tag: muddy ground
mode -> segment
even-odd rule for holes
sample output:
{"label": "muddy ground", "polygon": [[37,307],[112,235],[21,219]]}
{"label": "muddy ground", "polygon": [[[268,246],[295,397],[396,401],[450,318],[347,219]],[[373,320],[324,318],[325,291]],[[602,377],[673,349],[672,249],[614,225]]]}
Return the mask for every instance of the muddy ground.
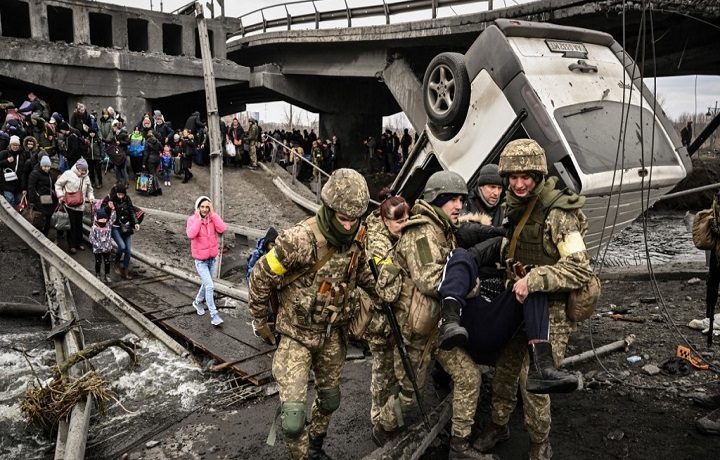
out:
{"label": "muddy ground", "polygon": [[[710,349],[705,346],[705,336],[684,326],[691,320],[704,317],[704,267],[700,264],[682,264],[664,268],[654,267],[659,279],[654,286],[640,268],[626,268],[604,273],[604,289],[598,313],[624,307],[631,309],[629,316],[644,321],[640,323],[617,321],[598,315],[580,325],[571,338],[567,354],[572,355],[601,345],[635,334],[636,340],[627,353],[617,352],[570,368],[583,374],[584,388],[574,394],[553,397],[553,428],[551,439],[556,459],[652,458],[695,459],[715,458],[720,450],[720,437],[702,436],[695,431],[693,421],[708,412],[692,405],[688,395],[697,391],[720,392],[717,376],[709,371],[692,370],[688,376],[650,375],[642,367],[648,364],[658,365],[675,354],[676,347],[687,339],[715,365],[720,366],[719,344]],[[284,450],[280,442],[274,448],[266,445],[265,440],[278,403],[277,395],[259,397],[238,405],[223,407],[210,403],[200,407],[184,419],[147,433],[126,451],[128,459],[284,458]],[[370,438],[369,405],[370,358],[348,360],[343,376],[341,408],[336,412],[326,443],[326,450],[332,458],[360,459],[375,448]],[[225,170],[226,220],[257,228],[286,227],[306,214],[280,195],[263,171]],[[182,223],[161,221],[150,215],[135,238],[134,248],[171,259],[180,266],[190,268],[189,248]],[[10,291],[3,288],[3,296],[25,292],[20,286],[32,286],[33,292],[38,290],[37,258],[0,224],[1,258],[3,265],[12,259],[17,265],[10,279],[15,288]],[[207,193],[207,168],[194,167],[196,179],[189,184],[174,183],[161,197],[133,197],[137,205],[189,213],[196,196]],[[517,410],[511,422],[512,439],[494,450],[501,458],[516,459],[525,458],[529,443]],[[445,458],[447,454],[447,432],[438,438],[425,458]],[[247,250],[240,242],[227,241],[226,258],[242,260]],[[478,415],[478,428],[489,419],[488,394],[485,390]],[[429,404],[440,399],[446,391],[427,384],[426,399]],[[238,281],[244,278],[240,269],[230,276]],[[635,355],[642,359],[631,365],[626,358]],[[486,374],[486,390],[492,374]]]}

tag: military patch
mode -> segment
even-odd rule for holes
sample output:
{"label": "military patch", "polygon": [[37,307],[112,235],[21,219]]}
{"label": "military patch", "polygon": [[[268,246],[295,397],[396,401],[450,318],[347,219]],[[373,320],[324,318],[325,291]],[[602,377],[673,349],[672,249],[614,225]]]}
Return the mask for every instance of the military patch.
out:
{"label": "military patch", "polygon": [[418,254],[421,266],[432,263],[434,261],[430,247],[427,237],[424,236],[416,241],[416,250]]}
{"label": "military patch", "polygon": [[563,258],[576,253],[581,252],[586,250],[585,244],[582,236],[579,231],[572,231],[566,235],[557,245],[559,254]]}

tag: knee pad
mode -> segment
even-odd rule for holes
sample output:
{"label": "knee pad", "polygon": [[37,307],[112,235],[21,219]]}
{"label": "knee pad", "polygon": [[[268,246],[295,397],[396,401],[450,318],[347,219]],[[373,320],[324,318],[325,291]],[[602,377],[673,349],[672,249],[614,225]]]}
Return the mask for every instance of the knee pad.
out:
{"label": "knee pad", "polygon": [[339,407],[340,403],[341,395],[339,387],[327,389],[317,389],[317,400],[318,408],[323,415],[330,415]]}
{"label": "knee pad", "polygon": [[286,438],[293,439],[298,438],[302,433],[304,429],[306,421],[305,406],[305,401],[288,401],[281,404],[280,418],[281,420],[281,427],[283,434]]}

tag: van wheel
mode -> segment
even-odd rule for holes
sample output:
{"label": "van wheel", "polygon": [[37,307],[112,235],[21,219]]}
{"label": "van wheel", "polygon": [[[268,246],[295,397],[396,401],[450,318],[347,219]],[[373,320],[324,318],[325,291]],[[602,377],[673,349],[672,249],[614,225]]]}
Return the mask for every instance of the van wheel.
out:
{"label": "van wheel", "polygon": [[436,126],[454,126],[458,128],[463,123],[468,109],[470,96],[470,83],[462,54],[446,52],[438,55],[431,61],[425,73],[423,83],[424,106],[430,122]]}

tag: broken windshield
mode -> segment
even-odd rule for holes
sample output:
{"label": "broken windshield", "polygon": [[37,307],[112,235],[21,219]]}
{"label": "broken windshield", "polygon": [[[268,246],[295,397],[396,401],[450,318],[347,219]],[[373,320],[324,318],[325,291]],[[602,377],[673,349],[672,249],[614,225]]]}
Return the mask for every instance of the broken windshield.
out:
{"label": "broken windshield", "polygon": [[[628,168],[649,167],[651,163],[651,147],[653,135],[653,124],[654,118],[649,109],[633,105],[629,106],[613,101],[593,101],[559,108],[555,112],[554,116],[565,136],[580,168],[586,174],[591,174],[612,171],[615,167],[617,157],[617,168]],[[659,124],[655,122],[652,166],[676,165],[678,161],[671,144]],[[623,122],[626,132],[623,145],[618,148],[621,129],[620,121],[624,112],[627,120]]]}

